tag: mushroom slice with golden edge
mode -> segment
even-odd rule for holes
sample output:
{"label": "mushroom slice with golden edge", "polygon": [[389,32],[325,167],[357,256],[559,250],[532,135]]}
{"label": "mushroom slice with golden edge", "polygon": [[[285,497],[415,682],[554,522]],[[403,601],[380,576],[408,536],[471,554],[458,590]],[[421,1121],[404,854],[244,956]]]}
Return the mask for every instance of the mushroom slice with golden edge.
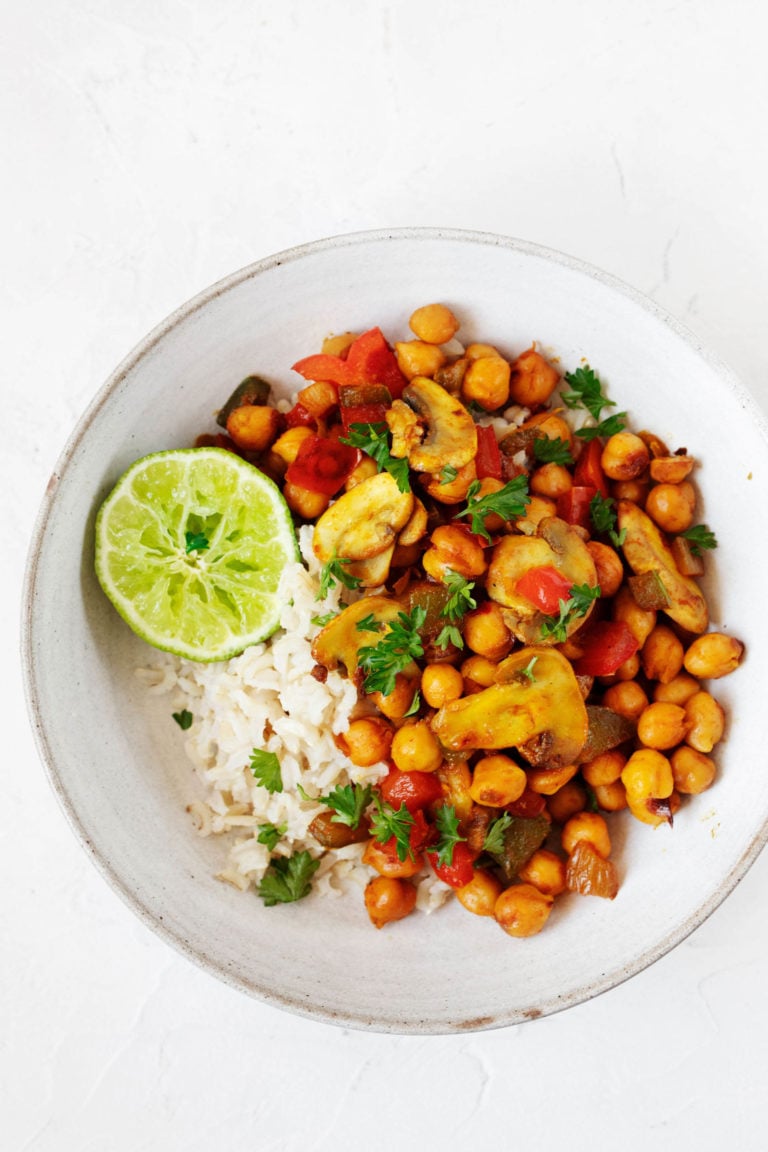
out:
{"label": "mushroom slice with golden edge", "polygon": [[370,477],[339,497],[322,515],[317,522],[313,537],[313,551],[323,565],[335,557],[350,562],[371,560],[393,546],[399,533],[407,523],[413,511],[414,499],[412,492],[401,492],[394,478],[386,471]]}
{"label": "mushroom slice with golden edge", "polygon": [[427,424],[426,433],[421,443],[409,448],[408,459],[410,467],[416,471],[438,474],[447,466],[459,470],[475,458],[477,451],[477,430],[471,415],[459,400],[433,381],[425,377],[415,377],[403,392],[403,400]]}
{"label": "mushroom slice with golden edge", "polygon": [[[503,537],[494,548],[487,576],[487,588],[489,596],[503,607],[505,623],[519,640],[527,644],[539,644],[548,642],[540,635],[545,615],[531,601],[516,591],[517,581],[529,570],[542,567],[556,568],[572,585],[597,586],[597,574],[593,559],[583,539],[564,521],[556,517],[546,517],[539,522],[535,535],[511,535]],[[566,632],[569,637],[584,624],[591,612],[587,612],[584,616],[574,618],[567,623]]]}
{"label": "mushroom slice with golden edge", "polygon": [[413,510],[409,519],[400,533],[397,541],[399,545],[407,546],[417,543],[426,534],[428,523],[428,515],[425,507],[421,500],[415,497]]}
{"label": "mushroom slice with golden edge", "polygon": [[587,738],[588,726],[587,711],[573,670],[568,660],[553,648],[527,647],[509,656],[499,665],[496,683],[479,692],[444,705],[432,720],[433,730],[443,746],[453,752],[517,747],[530,759],[525,750],[532,741],[538,741],[539,750],[546,748],[546,759],[539,753],[535,762],[552,767],[564,766],[575,762]]}
{"label": "mushroom slice with golden edge", "polygon": [[681,574],[677,566],[674,555],[659,529],[647,514],[637,504],[622,499],[617,506],[618,531],[625,534],[622,549],[625,559],[635,573],[639,575],[649,571],[657,571],[669,599],[669,604],[662,609],[668,616],[686,630],[698,634],[705,632],[708,626],[708,611],[706,601],[698,586],[692,578]]}
{"label": "mushroom slice with golden edge", "polygon": [[358,624],[370,617],[382,628],[391,621],[395,620],[402,611],[402,605],[393,599],[377,595],[364,597],[344,609],[319,632],[312,644],[312,656],[317,663],[330,670],[336,670],[340,664],[345,667],[350,678],[354,677],[358,664],[358,653],[361,648],[372,644],[377,633],[358,628]]}

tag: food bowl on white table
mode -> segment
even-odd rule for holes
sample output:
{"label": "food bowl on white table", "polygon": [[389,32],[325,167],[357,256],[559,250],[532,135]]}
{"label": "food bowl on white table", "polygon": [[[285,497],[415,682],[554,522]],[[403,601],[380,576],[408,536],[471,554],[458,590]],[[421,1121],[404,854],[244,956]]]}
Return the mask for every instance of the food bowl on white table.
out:
{"label": "food bowl on white table", "polygon": [[[260,260],[202,293],[170,316],[116,370],[78,423],[50,481],[31,548],[25,592],[23,654],[31,719],[52,786],[80,842],[113,888],[153,931],[207,971],[266,1002],[323,1021],[384,1032],[444,1033],[504,1026],[564,1009],[617,985],[669,951],[710,914],[746,872],[768,836],[768,779],[763,766],[764,721],[763,686],[768,675],[768,617],[755,610],[768,557],[766,535],[759,530],[768,501],[768,441],[764,419],[744,387],[689,332],[650,301],[614,278],[560,253],[506,237],[441,229],[402,229],[321,240]],[[697,457],[698,515],[716,531],[719,547],[703,581],[714,628],[743,640],[747,653],[741,670],[716,686],[728,719],[725,739],[717,748],[718,778],[708,792],[688,798],[673,825],[652,829],[624,815],[614,841],[621,886],[615,901],[570,895],[558,903],[544,931],[529,939],[511,939],[490,919],[469,916],[457,901],[374,932],[360,899],[311,896],[292,904],[266,908],[253,890],[242,892],[216,878],[222,863],[222,843],[196,834],[188,810],[197,788],[165,699],[150,694],[135,670],[152,663],[154,652],[131,632],[102,593],[93,570],[95,512],[120,475],[137,458],[159,450],[190,446],[240,378],[258,372],[286,397],[302,384],[289,365],[316,348],[329,331],[381,329],[390,341],[408,339],[408,318],[416,307],[434,300],[446,302],[462,320],[461,339],[491,341],[510,356],[536,345],[571,370],[587,360],[608,384],[609,394],[636,428],[648,428]]]}

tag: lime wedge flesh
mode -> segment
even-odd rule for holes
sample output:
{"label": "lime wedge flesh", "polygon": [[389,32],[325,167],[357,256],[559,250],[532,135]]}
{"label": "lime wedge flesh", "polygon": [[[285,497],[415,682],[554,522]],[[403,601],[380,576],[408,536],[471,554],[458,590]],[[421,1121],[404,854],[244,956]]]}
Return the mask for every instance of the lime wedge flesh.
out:
{"label": "lime wedge flesh", "polygon": [[225,660],[271,635],[277,629],[283,604],[276,596],[283,568],[299,558],[291,514],[277,486],[260,471],[229,451],[214,447],[163,451],[141,458],[125,471],[99,510],[96,522],[95,570],[102,588],[129,626],[151,645],[191,660],[205,662]]}

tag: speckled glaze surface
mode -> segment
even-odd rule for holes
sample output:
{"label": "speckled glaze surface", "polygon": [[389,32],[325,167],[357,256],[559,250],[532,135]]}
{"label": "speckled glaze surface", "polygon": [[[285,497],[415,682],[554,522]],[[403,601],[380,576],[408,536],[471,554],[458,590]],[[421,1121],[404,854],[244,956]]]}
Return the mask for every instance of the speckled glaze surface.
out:
{"label": "speckled glaze surface", "polygon": [[[768,625],[751,611],[768,558],[768,545],[760,534],[749,531],[749,562],[745,562],[745,525],[761,524],[768,499],[768,442],[764,418],[732,374],[657,306],[607,275],[555,252],[504,237],[432,228],[340,236],[269,257],[215,285],[170,316],[118,368],[79,422],[51,480],[30,552],[24,601],[23,656],[31,718],[50,780],[74,830],[110,883],[142,919],[184,954],[230,984],[280,1007],[327,1022],[386,1032],[445,1033],[500,1027],[572,1006],[627,979],[674,946],[711,912],[743,875],[768,837],[768,779],[763,768],[765,726],[762,687],[768,673]],[[436,298],[446,301],[461,317],[463,339],[488,339],[513,355],[534,341],[569,368],[586,359],[598,366],[612,397],[636,427],[651,427],[675,447],[684,443],[701,462],[696,477],[702,496],[702,518],[716,525],[720,548],[705,584],[715,626],[746,640],[746,665],[716,690],[730,717],[715,788],[688,802],[675,830],[652,831],[623,817],[611,823],[622,888],[614,903],[569,897],[559,903],[544,934],[521,943],[452,906],[427,919],[413,916],[391,932],[373,932],[359,901],[309,899],[296,906],[269,909],[213,879],[222,849],[194,834],[184,807],[195,791],[178,737],[163,705],[149,699],[133,671],[152,662],[153,653],[132,635],[102,595],[92,572],[92,530],[97,507],[125,466],[146,452],[189,444],[231,389],[249,371],[264,375],[287,393],[297,386],[288,367],[332,330],[380,325],[392,340],[405,335],[412,308]]]}

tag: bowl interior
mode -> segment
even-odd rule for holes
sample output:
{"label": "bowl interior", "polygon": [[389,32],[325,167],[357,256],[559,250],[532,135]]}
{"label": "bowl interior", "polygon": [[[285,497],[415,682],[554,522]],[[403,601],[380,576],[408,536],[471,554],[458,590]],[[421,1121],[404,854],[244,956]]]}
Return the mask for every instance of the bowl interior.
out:
{"label": "bowl interior", "polygon": [[[222,978],[275,1004],[323,1019],[386,1031],[442,1032],[502,1025],[554,1011],[618,983],[669,949],[708,914],[739,878],[764,842],[768,817],[768,777],[762,765],[763,686],[768,673],[767,614],[754,612],[768,551],[761,524],[768,501],[768,455],[764,422],[749,397],[730,375],[655,307],[600,273],[530,245],[469,233],[405,231],[340,238],[276,256],[230,278],[176,313],[123,364],[78,425],[51,484],[30,558],[26,602],[25,652],[31,713],[50,778],[79,836],[117,890],[164,937]],[[685,803],[672,829],[650,830],[625,815],[611,821],[622,886],[615,902],[571,897],[559,901],[545,932],[529,941],[512,941],[491,922],[470,917],[456,905],[375,933],[359,899],[307,899],[298,905],[265,909],[256,895],[240,893],[213,878],[224,857],[223,844],[196,836],[184,806],[199,793],[166,700],[150,697],[134,669],[151,664],[156,654],[133,636],[105,599],[92,572],[94,511],[125,467],[146,452],[190,445],[241,377],[262,374],[287,394],[301,384],[289,365],[317,348],[327,332],[380,326],[391,340],[408,338],[407,318],[415,307],[436,299],[448,303],[462,320],[460,339],[490,341],[511,357],[535,342],[569,370],[588,359],[634,428],[651,428],[674,448],[685,446],[700,462],[695,477],[702,499],[698,515],[715,530],[720,544],[705,582],[714,626],[739,637],[748,645],[745,668],[713,689],[730,716],[727,736],[717,753],[720,774],[712,790]]]}

